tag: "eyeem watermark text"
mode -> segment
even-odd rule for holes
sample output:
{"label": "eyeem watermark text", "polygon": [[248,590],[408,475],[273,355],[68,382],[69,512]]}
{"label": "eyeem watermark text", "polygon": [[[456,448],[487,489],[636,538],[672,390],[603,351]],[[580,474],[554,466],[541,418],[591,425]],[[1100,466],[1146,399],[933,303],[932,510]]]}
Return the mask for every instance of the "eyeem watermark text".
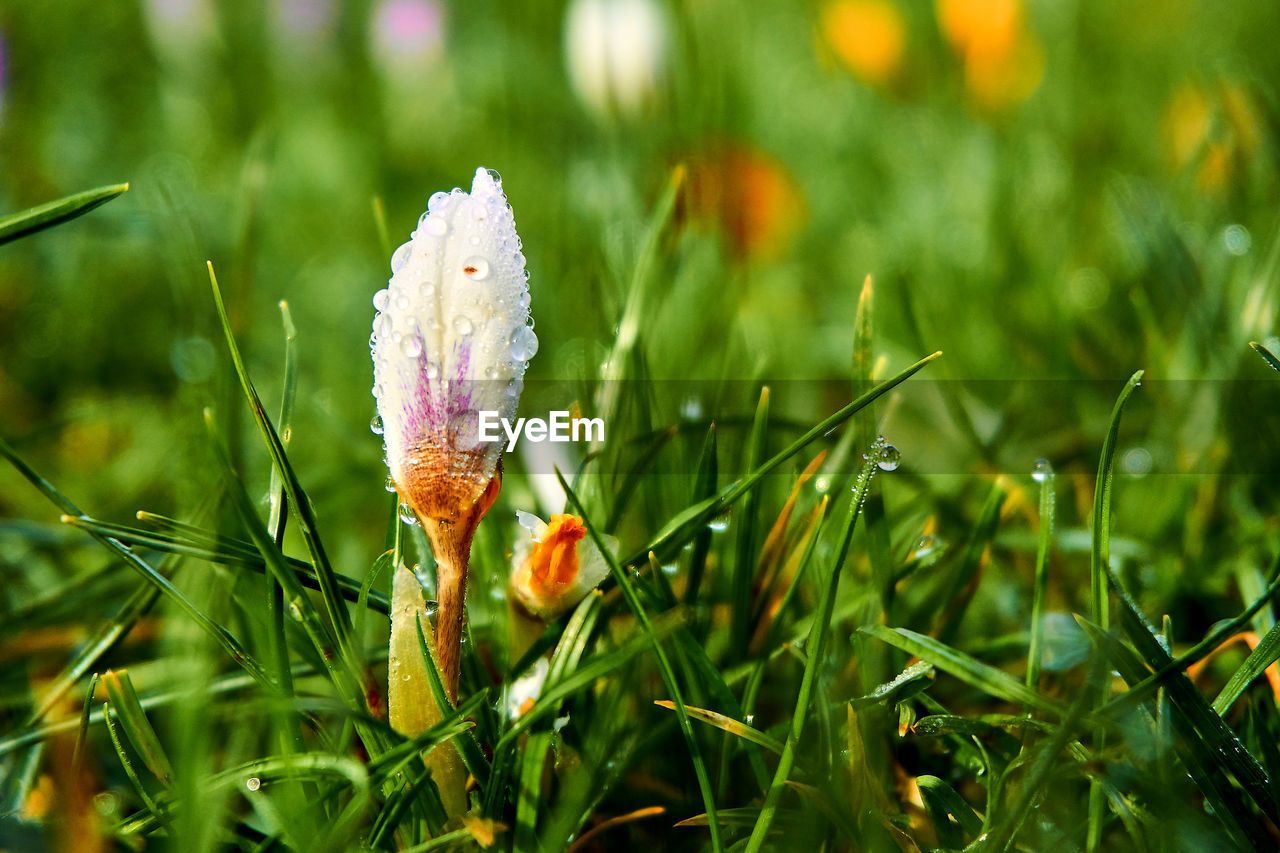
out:
{"label": "eyeem watermark text", "polygon": [[573,418],[568,410],[550,411],[549,419],[535,418],[518,418],[513,425],[510,420],[500,416],[499,412],[491,410],[481,410],[478,414],[478,439],[483,442],[492,442],[500,440],[505,432],[508,453],[515,449],[521,436],[532,442],[558,442],[603,441],[605,436],[605,426],[602,418]]}

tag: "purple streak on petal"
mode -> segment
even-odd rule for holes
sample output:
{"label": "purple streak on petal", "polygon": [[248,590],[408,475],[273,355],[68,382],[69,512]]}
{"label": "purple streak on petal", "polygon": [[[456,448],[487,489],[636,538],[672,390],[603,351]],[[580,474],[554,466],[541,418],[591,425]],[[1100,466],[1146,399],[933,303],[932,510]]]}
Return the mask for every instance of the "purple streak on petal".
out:
{"label": "purple streak on petal", "polygon": [[473,380],[469,377],[471,350],[470,342],[458,341],[454,343],[453,353],[455,368],[453,379],[437,376],[434,382],[428,374],[429,362],[424,338],[421,329],[414,332],[422,347],[416,359],[418,369],[413,381],[414,387],[407,389],[404,420],[405,438],[411,444],[431,435],[443,442],[451,425],[455,425],[459,418],[473,413]]}

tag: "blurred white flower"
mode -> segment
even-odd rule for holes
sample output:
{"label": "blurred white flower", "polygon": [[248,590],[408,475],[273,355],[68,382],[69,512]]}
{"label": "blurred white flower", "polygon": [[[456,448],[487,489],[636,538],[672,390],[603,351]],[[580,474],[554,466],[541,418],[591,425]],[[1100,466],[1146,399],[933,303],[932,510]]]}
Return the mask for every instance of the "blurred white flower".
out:
{"label": "blurred white flower", "polygon": [[146,0],[143,6],[147,23],[157,50],[166,60],[186,64],[196,55],[207,49],[216,36],[217,29],[214,10],[209,0]]}
{"label": "blurred white flower", "polygon": [[[605,557],[590,538],[581,518],[570,514],[552,514],[549,524],[531,513],[517,512],[517,519],[529,535],[517,543],[514,553],[510,587],[513,594],[529,613],[544,621],[550,621],[573,607],[605,579],[609,572],[609,565]],[[616,550],[616,540],[605,536],[605,544],[612,550]]]}
{"label": "blurred white flower", "polygon": [[565,31],[566,61],[573,86],[578,95],[590,108],[603,115],[619,114],[625,117],[634,117],[655,99],[664,74],[668,47],[668,28],[666,15],[654,0],[573,0],[567,12]]}
{"label": "blurred white flower", "polygon": [[537,340],[529,323],[530,300],[524,258],[511,211],[496,174],[478,168],[470,194],[458,189],[433,195],[411,238],[393,253],[389,286],[374,296],[376,312],[370,344],[374,363],[374,389],[389,471],[400,496],[422,520],[451,521],[470,511],[495,475],[504,441],[480,442],[478,424],[480,410],[497,412],[500,417],[514,419],[527,362],[537,350]]}
{"label": "blurred white flower", "polygon": [[277,0],[272,9],[272,21],[275,50],[300,58],[307,57],[312,64],[319,55],[319,48],[332,40],[336,30],[338,9],[335,0]]}
{"label": "blurred white flower", "polygon": [[549,659],[545,656],[539,658],[529,667],[528,671],[514,681],[507,692],[506,707],[508,719],[515,720],[531,709],[539,696],[549,673]]}

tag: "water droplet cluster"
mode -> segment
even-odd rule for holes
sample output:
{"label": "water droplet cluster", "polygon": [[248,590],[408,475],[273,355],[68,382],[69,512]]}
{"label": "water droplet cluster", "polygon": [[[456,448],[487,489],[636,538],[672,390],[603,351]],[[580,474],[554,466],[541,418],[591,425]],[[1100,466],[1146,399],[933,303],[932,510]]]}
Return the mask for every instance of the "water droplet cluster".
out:
{"label": "water droplet cluster", "polygon": [[[476,451],[476,411],[491,410],[513,420],[528,361],[537,353],[538,343],[529,314],[528,276],[512,212],[496,172],[478,168],[469,194],[460,189],[433,194],[409,241],[394,250],[388,286],[372,296],[375,312],[370,339],[378,414],[372,431],[383,435],[389,468],[397,481],[415,448]],[[445,455],[456,468],[449,475],[471,480],[478,491],[491,477],[503,444],[479,447],[484,462]]]}
{"label": "water droplet cluster", "polygon": [[869,462],[874,461],[879,469],[885,471],[894,471],[899,467],[901,459],[901,452],[893,445],[888,443],[883,436],[879,436],[868,451],[862,455],[863,460]]}

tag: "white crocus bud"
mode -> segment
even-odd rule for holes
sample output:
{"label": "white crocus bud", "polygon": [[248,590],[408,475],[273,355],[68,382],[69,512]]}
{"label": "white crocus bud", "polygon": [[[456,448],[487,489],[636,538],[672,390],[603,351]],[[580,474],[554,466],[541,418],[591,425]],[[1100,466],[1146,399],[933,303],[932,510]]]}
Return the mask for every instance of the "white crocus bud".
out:
{"label": "white crocus bud", "polygon": [[635,117],[656,98],[666,62],[668,39],[667,19],[661,8],[652,0],[574,0],[568,9],[565,31],[566,60],[574,90],[590,108],[602,115],[620,114],[625,117]]}
{"label": "white crocus bud", "polygon": [[470,511],[495,475],[504,440],[480,441],[480,411],[496,412],[496,417],[514,420],[526,365],[537,349],[537,339],[529,322],[530,301],[524,258],[511,211],[496,174],[478,168],[470,194],[458,189],[433,195],[411,238],[393,253],[389,286],[374,296],[375,314],[371,344],[374,367],[374,389],[390,475],[405,503],[422,519],[455,520]]}
{"label": "white crocus bud", "polygon": [[[495,499],[501,484],[500,458],[503,440],[480,441],[480,412],[514,420],[526,366],[538,347],[529,319],[530,300],[524,260],[511,211],[496,174],[478,168],[470,194],[458,189],[433,195],[410,240],[394,251],[389,286],[374,296],[376,314],[370,341],[374,366],[374,388],[389,473],[400,497],[422,524],[436,560],[436,622],[421,625],[450,699],[457,700],[469,557],[474,530]],[[390,722],[398,731],[413,737],[438,718],[421,660],[412,654],[421,617],[426,616],[417,582],[407,568],[399,567],[393,580],[393,599],[405,603],[392,614],[391,653],[398,677],[387,697]],[[456,760],[446,749],[432,775],[458,777]],[[466,803],[460,785],[445,784],[454,807]]]}

